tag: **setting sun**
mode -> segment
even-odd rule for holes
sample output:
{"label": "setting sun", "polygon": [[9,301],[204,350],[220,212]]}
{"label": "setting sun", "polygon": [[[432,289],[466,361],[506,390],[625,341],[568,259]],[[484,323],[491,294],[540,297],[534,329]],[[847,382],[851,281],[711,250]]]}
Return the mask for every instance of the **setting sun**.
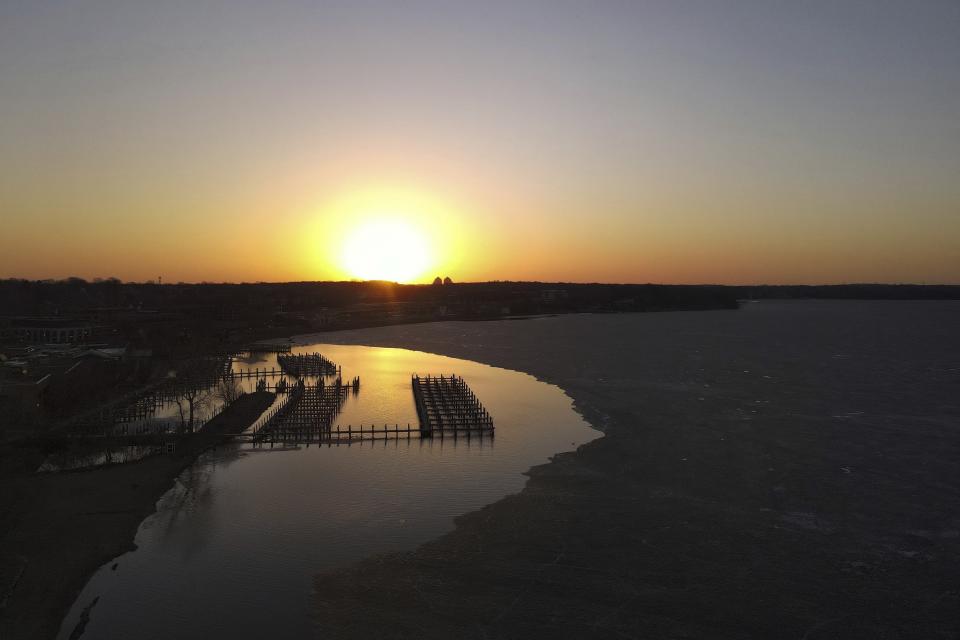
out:
{"label": "setting sun", "polygon": [[365,222],[348,232],[341,257],[343,267],[350,275],[367,280],[385,280],[399,282],[407,282],[421,278],[433,260],[425,235],[403,219],[382,219]]}
{"label": "setting sun", "polygon": [[310,268],[336,278],[390,281],[404,283],[429,282],[437,275],[458,278],[464,249],[463,238],[471,233],[462,225],[463,209],[433,188],[379,184],[346,185],[311,207],[306,215],[311,219],[300,238],[302,255],[309,256]]}

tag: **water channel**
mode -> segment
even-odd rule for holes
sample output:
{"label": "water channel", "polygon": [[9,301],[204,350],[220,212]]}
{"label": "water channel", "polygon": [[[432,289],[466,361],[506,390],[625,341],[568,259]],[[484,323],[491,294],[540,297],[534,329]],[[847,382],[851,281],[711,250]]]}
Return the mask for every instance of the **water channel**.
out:
{"label": "water channel", "polygon": [[[317,574],[379,553],[411,549],[454,528],[454,518],[521,490],[526,480],[523,472],[559,452],[568,451],[600,435],[572,410],[571,400],[560,389],[522,373],[423,352],[375,347],[314,344],[294,347],[294,353],[319,352],[342,367],[344,381],[361,376],[360,393],[349,395],[335,423],[346,425],[418,424],[410,383],[411,373],[461,375],[493,417],[496,437],[365,442],[335,446],[258,447],[235,443],[207,453],[181,475],[136,533],[137,549],[102,567],[90,580],[62,624],[58,638],[68,639],[83,611],[95,600],[82,638],[297,638],[310,636],[314,617],[313,582]],[[276,367],[274,354],[255,354],[234,363],[235,369]]]}

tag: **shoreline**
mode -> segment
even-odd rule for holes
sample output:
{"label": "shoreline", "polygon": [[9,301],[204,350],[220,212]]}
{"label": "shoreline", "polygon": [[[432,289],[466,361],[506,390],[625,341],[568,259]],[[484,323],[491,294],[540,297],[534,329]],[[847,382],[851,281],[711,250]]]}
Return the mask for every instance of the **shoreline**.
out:
{"label": "shoreline", "polygon": [[[255,393],[242,396],[191,438],[181,442],[174,454],[155,455],[138,461],[83,470],[54,473],[7,472],[0,477],[0,488],[6,497],[3,502],[4,520],[0,538],[4,548],[12,549],[25,559],[25,564],[4,608],[0,609],[0,636],[14,640],[21,638],[53,638],[86,583],[98,569],[121,555],[136,548],[134,540],[141,523],[156,510],[157,501],[171,488],[181,472],[195,462],[202,453],[223,441],[224,435],[251,424],[272,402],[273,394]],[[13,455],[4,452],[5,461]]]}
{"label": "shoreline", "polygon": [[[749,310],[647,314],[548,317],[529,322],[452,322],[294,335],[290,340],[405,348],[461,358],[526,373],[563,390],[577,412],[601,435],[583,446],[530,469],[524,490],[456,519],[455,530],[410,552],[377,556],[316,578],[318,626],[324,637],[539,637],[607,637],[614,635],[713,637],[824,637],[843,621],[851,637],[875,637],[893,629],[912,629],[905,637],[947,637],[959,630],[960,518],[959,486],[945,478],[960,477],[958,436],[944,430],[960,416],[941,377],[942,359],[960,348],[947,320],[960,318],[960,303],[924,303],[939,316],[916,315],[916,302],[766,302]],[[179,473],[145,469],[153,458],[100,470],[48,475],[75,478],[61,487],[18,491],[3,515],[33,521],[4,523],[0,541],[17,550],[16,528],[35,531],[33,543],[56,551],[39,566],[51,584],[23,581],[31,595],[20,592],[0,613],[2,637],[53,637],[80,590],[96,569],[133,547],[134,534]],[[68,494],[104,490],[107,484],[127,490],[102,495],[114,507],[82,510]],[[922,339],[916,362],[901,362],[897,341],[876,349],[877,338]],[[93,546],[91,517],[107,530],[122,531],[82,558],[69,544]],[[50,592],[69,593],[69,576],[84,575],[52,624],[42,618],[55,608]],[[906,419],[920,426],[904,453],[897,421]],[[888,459],[876,463],[861,450],[864,437],[874,438]],[[4,473],[0,487],[11,497],[22,487]],[[918,455],[929,457],[928,468],[910,470],[910,462]],[[919,499],[906,490],[909,483],[928,491]],[[856,436],[835,435],[837,422]],[[870,406],[866,416],[854,416],[856,406]],[[152,491],[160,491],[146,509],[144,499]],[[826,312],[828,324],[814,324]]]}
{"label": "shoreline", "polygon": [[765,303],[732,315],[715,312],[591,320],[559,318],[537,323],[434,325],[429,329],[400,327],[325,335],[327,342],[416,349],[522,371],[564,389],[579,413],[604,436],[531,469],[524,491],[456,519],[456,530],[407,553],[385,554],[315,578],[318,637],[474,638],[755,637],[948,638],[960,631],[960,485],[960,436],[954,428],[960,415],[949,376],[960,342],[945,328],[960,317],[960,304],[884,302]]}

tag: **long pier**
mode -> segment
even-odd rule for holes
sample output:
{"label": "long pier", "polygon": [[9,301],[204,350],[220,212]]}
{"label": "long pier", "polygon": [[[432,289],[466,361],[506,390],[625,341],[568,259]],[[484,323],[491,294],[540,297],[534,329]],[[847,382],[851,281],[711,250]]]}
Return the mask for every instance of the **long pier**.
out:
{"label": "long pier", "polygon": [[265,368],[245,369],[233,369],[226,374],[227,378],[239,379],[270,378],[284,376],[287,374],[281,369],[272,366],[270,369]]}
{"label": "long pier", "polygon": [[311,444],[335,446],[374,441],[424,440],[429,441],[440,440],[465,441],[469,443],[476,440],[482,445],[484,440],[492,440],[493,430],[481,430],[439,431],[434,435],[426,433],[418,426],[408,425],[363,425],[357,426],[349,425],[332,427],[328,429],[302,429],[274,432],[257,437],[248,432],[240,434],[233,434],[236,439],[249,441],[258,447],[279,445],[286,446],[290,445]]}
{"label": "long pier", "polygon": [[414,375],[411,380],[421,431],[428,437],[434,434],[442,435],[445,431],[468,431],[493,432],[494,427],[492,418],[473,393],[463,379],[455,375],[447,376],[422,376]]}

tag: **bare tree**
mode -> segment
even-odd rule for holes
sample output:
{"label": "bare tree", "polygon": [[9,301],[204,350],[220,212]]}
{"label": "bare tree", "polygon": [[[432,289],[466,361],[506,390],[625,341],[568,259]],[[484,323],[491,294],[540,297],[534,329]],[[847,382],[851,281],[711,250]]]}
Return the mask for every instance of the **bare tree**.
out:
{"label": "bare tree", "polygon": [[201,389],[197,387],[186,385],[179,390],[174,398],[179,410],[180,420],[180,432],[194,432],[196,424],[196,417],[199,412],[210,404],[210,394],[208,390]]}
{"label": "bare tree", "polygon": [[228,378],[220,381],[214,393],[215,399],[225,406],[230,404],[239,398],[244,392],[238,381],[232,378]]}

